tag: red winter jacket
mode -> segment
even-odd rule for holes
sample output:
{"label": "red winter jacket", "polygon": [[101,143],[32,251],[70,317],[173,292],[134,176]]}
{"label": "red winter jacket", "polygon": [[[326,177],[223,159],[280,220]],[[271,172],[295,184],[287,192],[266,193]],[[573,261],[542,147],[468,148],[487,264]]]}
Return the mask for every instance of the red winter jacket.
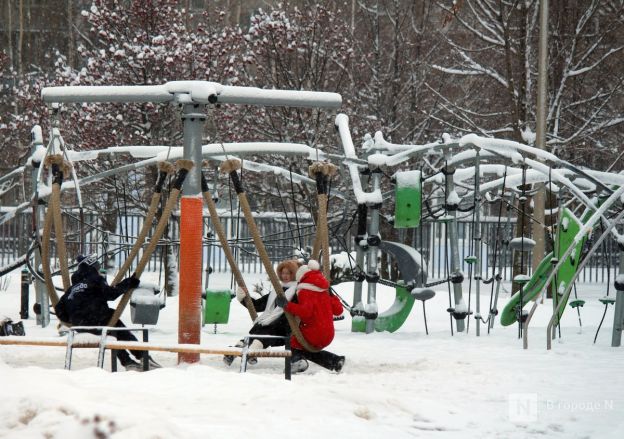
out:
{"label": "red winter jacket", "polygon": [[[297,287],[297,297],[298,303],[289,302],[285,307],[286,311],[299,317],[301,321],[299,326],[306,341],[317,349],[321,349],[329,345],[334,337],[334,331],[333,316],[342,314],[342,306],[337,297],[328,293],[329,283],[319,270],[315,270],[306,272],[301,278]],[[291,339],[291,348],[303,350],[301,345],[293,335]]]}

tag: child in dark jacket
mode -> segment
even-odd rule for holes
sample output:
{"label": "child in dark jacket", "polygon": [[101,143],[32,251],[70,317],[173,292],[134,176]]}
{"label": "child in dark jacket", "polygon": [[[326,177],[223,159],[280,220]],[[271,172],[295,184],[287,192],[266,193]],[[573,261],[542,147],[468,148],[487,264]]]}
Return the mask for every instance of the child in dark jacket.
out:
{"label": "child in dark jacket", "polygon": [[[114,312],[108,305],[108,301],[113,301],[130,289],[138,287],[140,282],[136,277],[132,276],[125,279],[116,286],[109,286],[104,277],[100,275],[99,270],[100,266],[96,255],[84,256],[77,256],[78,267],[71,277],[72,285],[61,298],[55,307],[56,314],[58,318],[69,323],[73,326],[107,326]],[[121,364],[129,370],[141,370],[140,365],[131,359],[127,351],[119,350],[117,354]],[[129,331],[111,331],[110,335],[121,341],[137,341],[136,337]],[[142,351],[130,351],[137,359],[142,359]],[[160,367],[157,363],[150,359],[150,368]],[[118,320],[116,327],[125,327],[122,321]],[[98,330],[84,331],[99,334]]]}
{"label": "child in dark jacket", "polygon": [[283,306],[284,310],[300,318],[300,331],[307,342],[319,352],[312,352],[306,351],[294,335],[290,338],[293,353],[292,360],[293,372],[303,372],[308,366],[306,359],[314,362],[330,370],[340,371],[344,365],[345,357],[334,354],[328,351],[322,350],[332,342],[335,333],[334,328],[333,317],[342,314],[343,308],[338,298],[329,292],[329,281],[323,276],[317,261],[310,260],[307,266],[300,267],[296,273],[297,287],[297,303],[278,300],[276,305]]}

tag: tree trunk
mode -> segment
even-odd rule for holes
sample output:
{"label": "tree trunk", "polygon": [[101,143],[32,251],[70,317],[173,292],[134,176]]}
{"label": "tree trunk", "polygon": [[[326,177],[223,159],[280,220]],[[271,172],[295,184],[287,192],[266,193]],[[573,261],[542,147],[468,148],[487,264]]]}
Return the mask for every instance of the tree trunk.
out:
{"label": "tree trunk", "polygon": [[6,2],[7,6],[7,15],[8,27],[7,25],[8,52],[11,68],[15,68],[14,56],[13,45],[13,11],[11,6],[12,2],[8,1],[10,2]]}
{"label": "tree trunk", "polygon": [[73,10],[73,0],[67,0],[66,15],[67,21],[68,43],[68,63],[70,67],[75,68],[75,38],[73,26],[74,17]]}
{"label": "tree trunk", "polygon": [[19,31],[18,36],[17,59],[17,67],[18,77],[22,77],[23,72],[22,59],[23,40],[24,28],[24,19],[23,0],[19,0]]}

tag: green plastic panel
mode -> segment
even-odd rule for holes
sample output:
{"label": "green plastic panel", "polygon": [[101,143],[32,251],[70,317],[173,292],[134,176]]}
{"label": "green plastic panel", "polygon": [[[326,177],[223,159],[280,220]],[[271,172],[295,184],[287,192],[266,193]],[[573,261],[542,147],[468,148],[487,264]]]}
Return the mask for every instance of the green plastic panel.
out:
{"label": "green plastic panel", "polygon": [[411,312],[415,299],[409,294],[405,288],[397,286],[395,300],[389,309],[382,313],[380,313],[375,321],[375,331],[380,332],[386,331],[389,332],[394,332],[402,326]]}
{"label": "green plastic panel", "polygon": [[204,305],[203,322],[205,324],[223,324],[228,323],[229,317],[231,297],[231,290],[214,290],[206,289],[206,297]]}
{"label": "green plastic panel", "polygon": [[[389,309],[379,314],[375,322],[375,331],[380,332],[386,331],[389,332],[395,332],[405,323],[412,309],[415,300],[404,287],[397,287],[395,299]],[[352,320],[352,324],[351,328],[352,332],[365,332],[366,326],[366,321],[364,317],[360,316],[355,316]]]}
{"label": "green plastic panel", "polygon": [[[528,283],[524,287],[522,297],[523,306],[530,301],[535,299],[540,293],[544,287],[546,281],[552,270],[551,260],[552,258],[552,253],[549,253],[540,263],[536,269]],[[507,326],[517,322],[516,313],[516,306],[520,303],[521,297],[520,292],[513,295],[500,314],[500,322],[502,326]]]}
{"label": "green plastic panel", "polygon": [[396,180],[395,199],[395,211],[394,228],[413,228],[419,226],[421,217],[422,191],[420,177],[420,171],[409,171],[405,172],[397,172],[395,175]]}
{"label": "green plastic panel", "polygon": [[[575,236],[580,232],[582,225],[576,216],[568,209],[564,209],[560,217],[556,235],[554,254],[558,258],[563,255],[574,242]],[[522,293],[522,307],[538,296],[545,286],[545,282],[552,270],[551,260],[553,256],[551,252],[541,262],[532,276],[530,281],[526,284]],[[580,256],[586,237],[585,235],[579,242],[574,250],[562,265],[559,270],[556,277],[557,282],[556,291],[559,292],[559,287],[563,284],[569,284],[573,277],[577,269]],[[520,292],[516,292],[506,305],[502,311],[500,319],[501,325],[506,326],[513,324],[516,320],[516,308],[520,303]],[[561,312],[565,311],[565,306]],[[557,293],[559,299],[559,293]]]}
{"label": "green plastic panel", "polygon": [[[574,239],[581,229],[582,225],[580,221],[567,207],[563,212],[560,219],[557,231],[557,236],[556,245],[554,251],[555,255],[559,258],[574,244]],[[560,286],[564,284],[569,285],[577,270],[580,260],[581,253],[587,236],[583,236],[570,255],[565,261],[557,273],[557,302],[559,305],[561,297],[559,293],[561,289]],[[565,310],[565,305],[559,315],[559,319]],[[562,227],[567,223],[567,227]]]}
{"label": "green plastic panel", "polygon": [[360,332],[364,333],[366,328],[366,321],[364,317],[362,316],[354,316],[352,319],[352,324],[351,331],[354,332]]}

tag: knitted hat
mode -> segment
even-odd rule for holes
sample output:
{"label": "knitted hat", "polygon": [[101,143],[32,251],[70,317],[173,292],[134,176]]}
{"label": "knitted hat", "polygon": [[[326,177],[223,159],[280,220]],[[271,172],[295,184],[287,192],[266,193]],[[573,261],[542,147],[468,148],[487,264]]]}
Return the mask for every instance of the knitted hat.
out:
{"label": "knitted hat", "polygon": [[297,271],[295,277],[296,281],[299,282],[305,273],[306,273],[311,270],[317,270],[321,269],[319,263],[315,260],[309,260],[308,264],[306,265],[302,265]]}
{"label": "knitted hat", "polygon": [[90,255],[79,255],[75,258],[78,263],[78,269],[81,269],[89,267],[94,268],[98,272],[100,268],[100,264],[98,260],[98,254],[94,253]]}

